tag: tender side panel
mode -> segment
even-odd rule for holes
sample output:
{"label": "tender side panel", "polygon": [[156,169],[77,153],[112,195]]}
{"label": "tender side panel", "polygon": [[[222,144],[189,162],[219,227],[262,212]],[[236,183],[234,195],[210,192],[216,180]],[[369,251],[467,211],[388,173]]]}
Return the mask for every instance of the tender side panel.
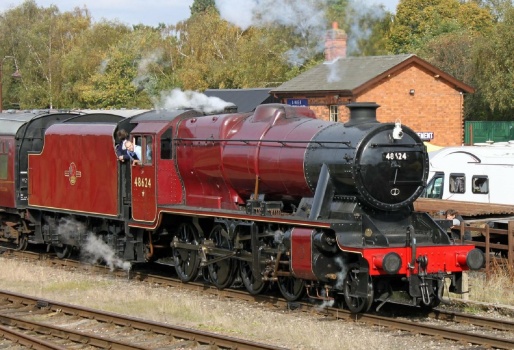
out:
{"label": "tender side panel", "polygon": [[118,215],[118,180],[117,171],[118,167],[113,138],[114,125],[102,124],[98,125],[76,124],[58,124],[50,127],[46,132],[44,150],[39,154],[30,154],[28,175],[29,183],[29,206],[50,208],[95,214],[113,216]]}
{"label": "tender side panel", "polygon": [[13,137],[5,136],[0,136],[0,207],[4,207],[15,208],[15,195],[14,172],[14,158],[15,150]]}

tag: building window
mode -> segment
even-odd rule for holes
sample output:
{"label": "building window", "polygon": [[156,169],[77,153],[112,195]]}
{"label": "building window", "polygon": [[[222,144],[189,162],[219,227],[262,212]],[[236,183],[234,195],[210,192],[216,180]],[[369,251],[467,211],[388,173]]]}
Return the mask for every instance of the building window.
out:
{"label": "building window", "polygon": [[338,122],[338,106],[336,105],[330,105],[330,121]]}

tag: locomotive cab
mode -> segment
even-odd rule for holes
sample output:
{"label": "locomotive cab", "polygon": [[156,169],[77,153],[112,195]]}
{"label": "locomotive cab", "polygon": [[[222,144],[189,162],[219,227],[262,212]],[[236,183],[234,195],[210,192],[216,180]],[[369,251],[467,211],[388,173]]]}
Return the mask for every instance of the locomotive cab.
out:
{"label": "locomotive cab", "polygon": [[[138,149],[137,153],[139,158],[137,162],[130,164],[131,168],[131,187],[132,209],[132,219],[138,221],[155,222],[157,218],[157,189],[156,162],[153,156],[155,153],[154,149],[155,141],[155,128],[149,128],[148,125],[143,124],[134,129],[131,134],[134,144]],[[147,132],[154,132],[151,135]]]}

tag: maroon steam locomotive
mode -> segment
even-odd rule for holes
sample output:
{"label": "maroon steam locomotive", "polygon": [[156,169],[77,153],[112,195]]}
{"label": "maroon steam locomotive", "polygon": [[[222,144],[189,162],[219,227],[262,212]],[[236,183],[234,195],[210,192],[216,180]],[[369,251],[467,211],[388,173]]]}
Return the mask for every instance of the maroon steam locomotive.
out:
{"label": "maroon steam locomotive", "polygon": [[[63,258],[83,246],[91,235],[101,239],[119,258],[129,262],[145,262],[163,259],[171,260],[180,279],[185,282],[193,281],[201,273],[219,288],[229,287],[237,277],[251,294],[259,293],[274,283],[287,300],[297,300],[307,292],[310,297],[325,300],[343,300],[352,312],[365,312],[373,303],[404,302],[418,306],[434,307],[441,302],[446,279],[451,282],[450,292],[462,292],[462,271],[483,267],[484,255],[472,245],[454,243],[439,225],[427,215],[413,210],[413,202],[425,188],[429,164],[426,148],[415,132],[399,123],[381,123],[376,120],[376,103],[351,103],[351,119],[345,124],[318,120],[310,109],[277,104],[260,105],[254,112],[207,115],[195,110],[153,110],[129,116],[118,113],[32,113],[0,115],[0,240],[24,250],[28,243],[45,244]],[[115,155],[116,131],[125,129],[142,149],[140,165],[120,163]]]}

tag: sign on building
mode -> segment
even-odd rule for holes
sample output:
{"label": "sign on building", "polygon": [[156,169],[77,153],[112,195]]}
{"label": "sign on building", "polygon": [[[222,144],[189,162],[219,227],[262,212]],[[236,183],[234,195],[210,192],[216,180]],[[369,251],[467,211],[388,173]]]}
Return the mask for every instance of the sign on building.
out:
{"label": "sign on building", "polygon": [[433,139],[434,137],[434,133],[432,132],[417,132],[418,136],[424,141],[429,141]]}
{"label": "sign on building", "polygon": [[287,99],[287,104],[293,106],[308,106],[308,99],[303,99],[289,98],[291,99]]}

